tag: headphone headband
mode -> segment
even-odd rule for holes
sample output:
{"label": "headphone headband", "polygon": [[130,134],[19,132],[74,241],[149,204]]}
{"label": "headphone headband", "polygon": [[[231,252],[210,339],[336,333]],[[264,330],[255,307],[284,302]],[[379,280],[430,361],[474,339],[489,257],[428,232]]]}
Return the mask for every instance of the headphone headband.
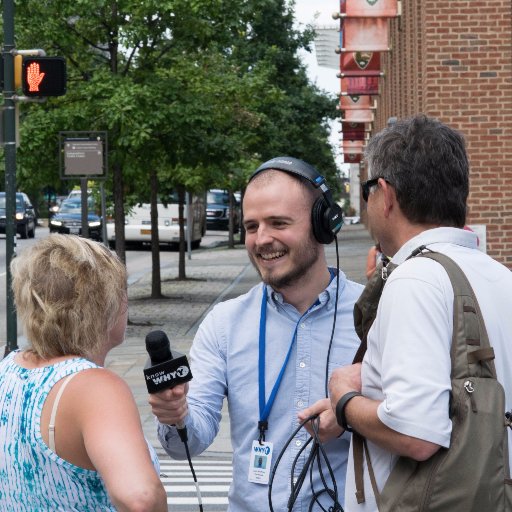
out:
{"label": "headphone headband", "polygon": [[283,171],[300,176],[309,181],[314,186],[318,188],[325,183],[325,178],[312,166],[302,160],[293,157],[285,156],[279,156],[281,157],[276,157],[264,163],[257,168],[251,176],[249,180],[250,181],[259,173],[265,170],[274,169]]}

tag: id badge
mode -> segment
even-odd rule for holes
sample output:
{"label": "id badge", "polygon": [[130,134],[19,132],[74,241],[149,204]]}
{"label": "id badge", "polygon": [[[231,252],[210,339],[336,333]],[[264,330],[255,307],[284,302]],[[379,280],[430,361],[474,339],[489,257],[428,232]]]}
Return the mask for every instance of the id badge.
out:
{"label": "id badge", "polygon": [[263,442],[262,444],[256,439],[252,444],[249,466],[248,479],[249,482],[267,485],[269,482],[271,467],[271,463],[273,451],[273,443],[269,442]]}

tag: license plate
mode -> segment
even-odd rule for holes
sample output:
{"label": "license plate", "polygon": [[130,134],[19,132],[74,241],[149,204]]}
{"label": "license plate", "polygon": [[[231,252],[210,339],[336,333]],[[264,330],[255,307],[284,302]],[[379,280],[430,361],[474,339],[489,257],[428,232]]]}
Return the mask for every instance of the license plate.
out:
{"label": "license plate", "polygon": [[73,234],[79,234],[79,228],[75,227],[71,227],[70,229],[70,233]]}
{"label": "license plate", "polygon": [[141,235],[151,235],[151,229],[141,229],[140,232]]}

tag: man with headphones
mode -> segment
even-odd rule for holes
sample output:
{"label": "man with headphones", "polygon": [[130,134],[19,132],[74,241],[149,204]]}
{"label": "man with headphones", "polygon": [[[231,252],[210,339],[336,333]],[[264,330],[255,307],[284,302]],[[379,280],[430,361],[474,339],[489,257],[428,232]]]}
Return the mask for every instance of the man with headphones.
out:
{"label": "man with headphones", "polygon": [[[348,280],[339,269],[327,267],[323,245],[333,241],[342,224],[342,214],[323,178],[313,166],[288,156],[275,158],[261,165],[250,178],[243,203],[246,246],[251,261],[263,281],[240,297],[217,304],[200,325],[190,353],[193,379],[190,383],[150,396],[150,404],[159,421],[158,434],[163,447],[174,458],[185,459],[185,451],[174,425],[184,423],[188,431],[188,439],[191,455],[198,455],[212,443],[218,431],[224,397],[228,399],[233,453],[233,480],[229,493],[229,512],[250,512],[296,510],[307,511],[315,494],[324,507],[340,511],[344,500],[345,475],[350,438],[337,424],[327,396],[327,381],[333,369],[350,363],[360,343],[353,326],[353,306],[364,287]],[[313,425],[306,423],[307,431],[299,426],[313,413],[319,415],[319,437],[335,478],[329,478],[327,466],[312,471],[313,487],[308,474],[294,504],[290,505],[291,483],[298,479],[308,457],[307,447]],[[317,502],[311,510],[322,510]]]}

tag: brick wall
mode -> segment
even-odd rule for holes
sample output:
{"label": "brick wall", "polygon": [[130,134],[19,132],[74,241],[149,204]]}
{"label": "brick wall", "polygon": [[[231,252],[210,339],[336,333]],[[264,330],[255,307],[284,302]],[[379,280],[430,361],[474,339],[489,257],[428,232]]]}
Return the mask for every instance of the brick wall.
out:
{"label": "brick wall", "polygon": [[[384,77],[381,81],[381,89],[374,127],[376,132],[385,126],[388,118],[394,116],[401,118],[421,112],[436,117],[463,132],[466,138],[471,167],[471,186],[470,190],[468,224],[485,224],[487,234],[487,253],[512,269],[512,2],[508,0],[402,0],[402,17],[390,21],[390,34],[392,51],[383,58]],[[365,178],[365,170],[361,169],[361,179]]]}

